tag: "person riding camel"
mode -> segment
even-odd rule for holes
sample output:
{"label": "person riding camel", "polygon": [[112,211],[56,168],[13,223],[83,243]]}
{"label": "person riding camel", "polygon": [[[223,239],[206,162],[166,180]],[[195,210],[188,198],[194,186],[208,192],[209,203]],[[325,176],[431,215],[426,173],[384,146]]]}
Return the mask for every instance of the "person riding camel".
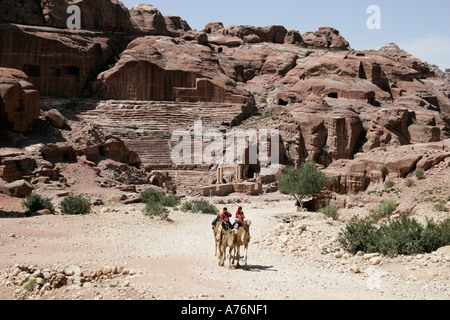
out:
{"label": "person riding camel", "polygon": [[243,209],[242,206],[239,206],[237,211],[236,213],[235,220],[235,224],[238,224],[239,227],[244,226],[244,222],[245,216],[243,211],[241,210]]}
{"label": "person riding camel", "polygon": [[222,214],[221,212],[220,218],[222,223],[222,227],[226,230],[230,230],[234,227],[233,226],[230,221],[230,219],[232,216],[233,215],[229,212],[228,212],[227,208],[224,208]]}
{"label": "person riding camel", "polygon": [[228,231],[226,230],[230,230],[234,227],[233,226],[229,220],[232,215],[230,212],[228,212],[227,208],[224,208],[222,213],[221,213],[219,217],[220,221],[220,225],[218,227],[216,231],[216,239],[217,241],[221,241],[222,233],[223,230]]}

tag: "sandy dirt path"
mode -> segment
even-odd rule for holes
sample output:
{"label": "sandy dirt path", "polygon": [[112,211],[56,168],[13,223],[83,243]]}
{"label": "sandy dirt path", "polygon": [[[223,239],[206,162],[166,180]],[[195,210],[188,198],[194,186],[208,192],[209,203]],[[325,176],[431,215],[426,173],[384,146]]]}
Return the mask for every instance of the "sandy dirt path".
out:
{"label": "sandy dirt path", "polygon": [[[377,285],[371,285],[374,279],[368,272],[352,273],[347,266],[343,268],[337,259],[322,259],[320,255],[308,253],[297,255],[265,245],[265,240],[279,223],[276,215],[296,213],[291,201],[266,203],[262,199],[256,204],[244,205],[246,217],[252,221],[252,240],[248,254],[249,271],[218,266],[218,260],[214,255],[214,243],[211,228],[213,216],[172,211],[169,216],[170,220],[152,219],[141,214],[142,205],[123,206],[114,208],[116,212],[97,213],[86,216],[38,216],[26,218],[0,218],[0,276],[6,276],[5,268],[16,264],[33,265],[41,268],[59,266],[78,266],[82,268],[101,268],[105,266],[121,266],[130,270],[130,274],[113,279],[86,285],[81,288],[74,286],[56,289],[42,296],[24,296],[18,288],[6,285],[4,279],[0,286],[0,298],[9,300],[20,298],[43,299],[227,299],[267,300],[306,299],[449,299],[448,280],[437,289],[427,282],[408,280],[393,273],[383,273],[377,280]],[[318,219],[311,214],[311,221],[304,220],[312,225]],[[229,204],[230,211],[234,211],[237,205]]]}

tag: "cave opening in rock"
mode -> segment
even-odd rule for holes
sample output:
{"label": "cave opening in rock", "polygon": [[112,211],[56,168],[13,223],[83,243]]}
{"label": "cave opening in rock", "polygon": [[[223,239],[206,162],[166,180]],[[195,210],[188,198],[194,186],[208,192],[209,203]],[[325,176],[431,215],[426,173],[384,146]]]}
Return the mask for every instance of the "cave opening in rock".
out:
{"label": "cave opening in rock", "polygon": [[40,66],[37,65],[25,64],[23,68],[23,70],[27,76],[32,77],[40,77],[41,73]]}
{"label": "cave opening in rock", "polygon": [[287,106],[288,104],[288,102],[282,99],[279,99],[278,101],[278,105],[283,106]]}
{"label": "cave opening in rock", "polygon": [[79,76],[80,72],[80,71],[79,67],[75,66],[67,66],[63,67],[63,73],[67,75],[78,76]]}
{"label": "cave opening in rock", "polygon": [[334,92],[332,92],[328,94],[328,97],[331,98],[337,99],[338,97],[338,93]]}
{"label": "cave opening in rock", "polygon": [[99,146],[98,151],[99,151],[99,155],[102,157],[105,157],[106,155],[106,151],[104,147],[105,146]]}
{"label": "cave opening in rock", "polygon": [[50,70],[50,75],[57,76],[57,77],[61,76],[61,69],[55,67],[51,67]]}

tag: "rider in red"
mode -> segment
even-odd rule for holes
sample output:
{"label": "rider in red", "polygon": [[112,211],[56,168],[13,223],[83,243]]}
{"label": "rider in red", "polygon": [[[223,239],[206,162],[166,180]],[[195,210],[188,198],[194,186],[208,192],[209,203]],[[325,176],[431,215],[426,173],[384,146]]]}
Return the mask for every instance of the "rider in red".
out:
{"label": "rider in red", "polygon": [[239,206],[237,212],[236,211],[235,223],[239,224],[238,225],[238,226],[242,226],[244,225],[244,221],[245,217],[244,212],[242,210],[242,206]]}
{"label": "rider in red", "polygon": [[220,218],[222,222],[222,227],[226,230],[232,229],[232,225],[230,221],[230,219],[232,216],[233,215],[229,212],[228,212],[227,208],[224,208],[222,214],[221,212]]}

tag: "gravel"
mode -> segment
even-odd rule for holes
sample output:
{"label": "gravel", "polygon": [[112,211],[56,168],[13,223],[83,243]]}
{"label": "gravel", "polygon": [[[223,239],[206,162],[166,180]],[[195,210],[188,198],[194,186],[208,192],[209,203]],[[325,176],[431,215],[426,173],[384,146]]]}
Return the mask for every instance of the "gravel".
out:
{"label": "gravel", "polygon": [[[96,207],[97,213],[85,216],[40,216],[3,219],[0,228],[0,299],[147,299],[248,299],[252,300],[317,299],[449,299],[450,263],[449,250],[441,250],[429,254],[388,258],[377,254],[350,254],[342,249],[336,239],[345,223],[332,220],[320,213],[296,212],[292,201],[283,200],[266,202],[263,196],[251,198],[243,204],[246,217],[252,221],[251,234],[252,238],[248,253],[249,270],[237,269],[218,266],[218,258],[214,256],[214,242],[210,224],[215,216],[171,211],[168,219],[150,218],[142,214],[142,204],[103,206]],[[34,275],[35,280],[39,279],[35,290],[24,289],[24,278]],[[67,286],[67,279],[77,275],[85,279],[71,281]],[[228,203],[227,207],[233,211],[238,204]],[[56,282],[59,273],[62,281]]]}

